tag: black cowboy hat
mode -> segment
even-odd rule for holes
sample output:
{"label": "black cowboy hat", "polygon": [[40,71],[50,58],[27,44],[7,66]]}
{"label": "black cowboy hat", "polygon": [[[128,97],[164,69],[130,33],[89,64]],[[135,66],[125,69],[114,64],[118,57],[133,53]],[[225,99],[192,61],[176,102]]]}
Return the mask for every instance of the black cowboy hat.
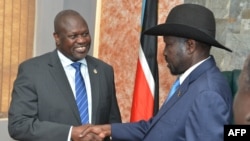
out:
{"label": "black cowboy hat", "polygon": [[217,41],[216,42],[215,36],[216,28],[215,19],[213,14],[210,10],[203,6],[195,4],[182,4],[173,8],[170,12],[164,24],[160,24],[149,29],[142,33],[144,34],[151,35],[155,35],[168,36],[166,35],[182,37],[186,38],[190,38],[207,44],[213,46],[232,52],[232,50],[224,46]]}

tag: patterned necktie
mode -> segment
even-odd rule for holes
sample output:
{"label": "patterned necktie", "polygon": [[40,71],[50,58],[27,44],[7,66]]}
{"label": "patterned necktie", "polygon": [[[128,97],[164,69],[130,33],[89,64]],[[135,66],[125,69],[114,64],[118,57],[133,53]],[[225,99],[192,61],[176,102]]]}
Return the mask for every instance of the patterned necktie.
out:
{"label": "patterned necktie", "polygon": [[80,67],[81,67],[81,63],[80,62],[76,62],[72,64],[71,65],[76,69],[75,76],[75,87],[76,97],[76,101],[80,115],[82,124],[86,124],[89,123],[88,106],[87,94],[86,89],[85,83],[81,74]]}
{"label": "patterned necktie", "polygon": [[166,101],[165,100],[165,104],[173,95],[179,87],[180,86],[180,82],[179,77],[178,77],[172,87],[168,95],[168,97]]}

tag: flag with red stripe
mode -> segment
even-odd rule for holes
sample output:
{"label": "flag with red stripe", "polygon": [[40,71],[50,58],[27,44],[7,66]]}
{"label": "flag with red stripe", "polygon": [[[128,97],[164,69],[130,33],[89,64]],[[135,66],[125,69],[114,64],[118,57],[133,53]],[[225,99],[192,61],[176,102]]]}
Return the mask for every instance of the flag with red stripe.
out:
{"label": "flag with red stripe", "polygon": [[142,23],[140,41],[139,55],[137,65],[136,75],[134,89],[130,121],[132,122],[142,120],[147,120],[158,112],[159,104],[159,88],[158,75],[157,52],[157,36],[151,36],[142,34],[144,30],[154,26],[157,24],[157,18],[158,0],[143,0],[142,11]]}

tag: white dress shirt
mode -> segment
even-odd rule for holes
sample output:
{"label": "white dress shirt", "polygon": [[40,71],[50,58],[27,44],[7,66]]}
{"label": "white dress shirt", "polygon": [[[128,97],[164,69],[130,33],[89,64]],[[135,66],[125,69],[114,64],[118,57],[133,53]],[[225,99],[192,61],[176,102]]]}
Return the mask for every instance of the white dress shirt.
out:
{"label": "white dress shirt", "polygon": [[[64,70],[68,79],[70,85],[73,93],[74,95],[74,97],[76,97],[75,88],[75,68],[70,64],[75,63],[69,59],[65,56],[58,50],[57,51],[58,55],[61,62]],[[88,105],[89,121],[91,124],[92,112],[92,100],[91,91],[90,80],[88,70],[86,59],[84,57],[84,59],[77,61],[82,63],[81,68],[81,73],[83,77],[86,87],[87,94],[88,100]],[[68,141],[70,141],[71,136],[71,132],[72,128],[71,126],[68,137]]]}

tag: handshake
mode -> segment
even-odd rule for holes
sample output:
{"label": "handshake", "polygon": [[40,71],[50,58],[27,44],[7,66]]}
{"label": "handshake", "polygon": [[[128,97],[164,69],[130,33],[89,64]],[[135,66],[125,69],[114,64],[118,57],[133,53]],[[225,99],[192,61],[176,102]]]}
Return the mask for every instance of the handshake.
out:
{"label": "handshake", "polygon": [[105,137],[111,136],[111,125],[109,124],[99,125],[95,125],[88,124],[84,125],[75,127],[72,128],[71,136],[71,140],[74,141],[103,141]]}

